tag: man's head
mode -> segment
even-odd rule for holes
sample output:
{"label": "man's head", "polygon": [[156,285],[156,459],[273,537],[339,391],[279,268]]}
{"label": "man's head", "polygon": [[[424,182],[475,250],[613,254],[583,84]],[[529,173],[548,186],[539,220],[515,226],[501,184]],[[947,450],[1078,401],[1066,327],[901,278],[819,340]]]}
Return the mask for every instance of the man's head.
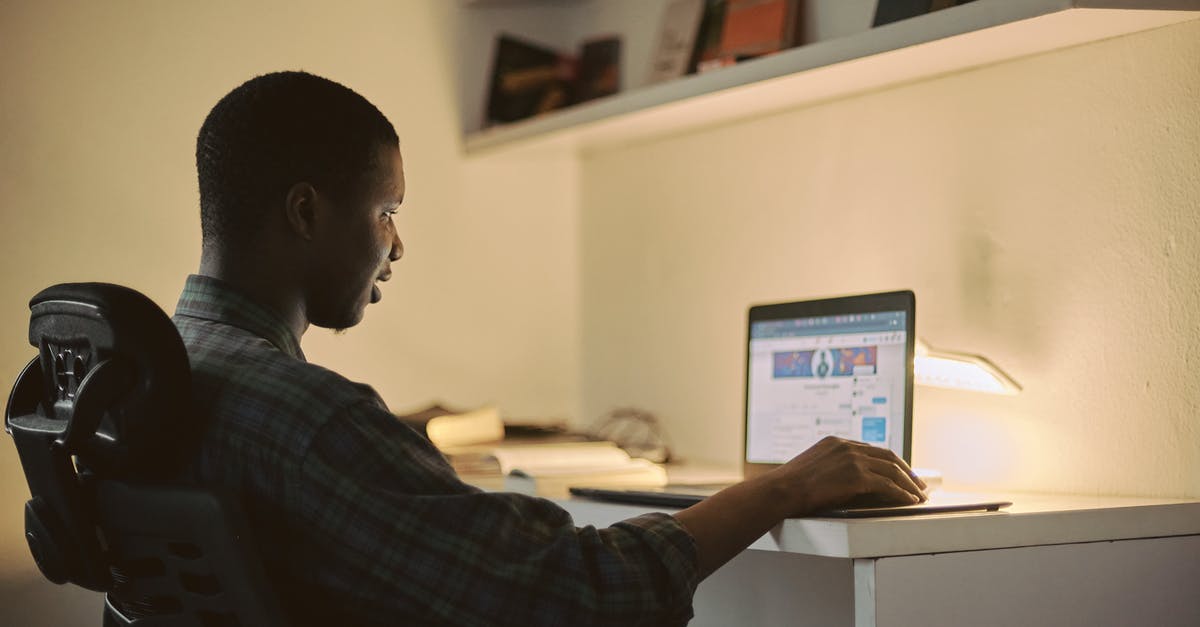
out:
{"label": "man's head", "polygon": [[256,77],[236,88],[217,103],[204,122],[196,142],[204,255],[221,258],[225,272],[261,272],[263,267],[276,268],[274,280],[294,285],[306,320],[320,327],[343,328],[359,323],[367,301],[379,300],[374,281],[389,277],[388,261],[398,259],[403,250],[390,217],[404,196],[404,179],[396,132],[388,120],[365,98],[338,83],[303,72],[281,72]]}

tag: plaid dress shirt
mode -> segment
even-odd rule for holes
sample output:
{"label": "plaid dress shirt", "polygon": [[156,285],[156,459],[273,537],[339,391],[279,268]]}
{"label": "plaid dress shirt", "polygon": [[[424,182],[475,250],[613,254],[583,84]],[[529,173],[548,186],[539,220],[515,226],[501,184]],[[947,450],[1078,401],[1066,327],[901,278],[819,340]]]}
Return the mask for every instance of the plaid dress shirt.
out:
{"label": "plaid dress shirt", "polygon": [[575,526],[569,514],[548,500],[507,493],[487,493],[463,483],[442,456],[422,435],[396,420],[373,389],[305,361],[297,340],[275,314],[217,279],[192,275],[187,281],[173,319],[190,354],[196,407],[209,422],[193,474],[200,483],[234,489],[242,499],[269,575],[291,620],[298,625],[684,625],[691,616],[691,599],[698,581],[694,541],[674,518],[663,514],[644,515],[602,529]]}

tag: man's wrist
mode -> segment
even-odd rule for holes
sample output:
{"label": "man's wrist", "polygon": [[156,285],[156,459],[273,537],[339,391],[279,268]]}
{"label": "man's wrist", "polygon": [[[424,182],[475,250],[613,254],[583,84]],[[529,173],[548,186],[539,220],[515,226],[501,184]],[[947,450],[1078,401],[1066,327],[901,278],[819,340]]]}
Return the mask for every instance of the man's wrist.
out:
{"label": "man's wrist", "polygon": [[789,518],[806,515],[809,511],[808,495],[797,490],[796,484],[779,469],[774,469],[754,479],[762,483],[759,489],[776,519],[780,521]]}

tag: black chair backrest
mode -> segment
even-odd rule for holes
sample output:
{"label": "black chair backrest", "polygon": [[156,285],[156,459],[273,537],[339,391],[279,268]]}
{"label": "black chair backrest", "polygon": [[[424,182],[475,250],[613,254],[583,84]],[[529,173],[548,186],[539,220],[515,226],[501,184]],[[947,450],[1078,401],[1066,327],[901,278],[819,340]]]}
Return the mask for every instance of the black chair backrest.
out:
{"label": "black chair backrest", "polygon": [[108,594],[106,623],[149,626],[280,625],[279,612],[256,557],[237,500],[226,494],[178,484],[184,465],[193,458],[203,425],[192,411],[190,371],[183,343],[167,315],[143,294],[114,284],[61,284],[42,291],[31,300],[30,343],[40,351],[20,375],[9,398],[4,425],[15,441],[32,498],[26,505],[26,534],[32,555],[46,578],[56,583],[69,582]]}

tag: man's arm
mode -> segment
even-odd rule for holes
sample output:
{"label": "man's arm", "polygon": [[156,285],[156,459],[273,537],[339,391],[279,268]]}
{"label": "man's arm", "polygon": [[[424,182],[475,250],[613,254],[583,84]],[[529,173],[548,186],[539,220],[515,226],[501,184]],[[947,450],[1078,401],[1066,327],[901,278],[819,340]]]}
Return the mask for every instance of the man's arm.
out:
{"label": "man's arm", "polygon": [[804,516],[841,505],[857,497],[873,497],[883,504],[913,504],[924,501],[924,483],[891,450],[833,437],[827,437],[789,462],[765,474],[730,487],[675,515],[676,519],[691,533],[696,543],[701,578],[706,577],[784,519]]}
{"label": "man's arm", "polygon": [[676,519],[666,514],[649,514],[602,528],[576,526],[567,512],[549,500],[511,493],[485,493],[462,483],[440,453],[422,436],[395,419],[378,401],[364,398],[327,423],[309,446],[293,492],[295,499],[287,515],[300,540],[291,546],[289,569],[305,588],[322,593],[315,601],[323,606],[344,608],[347,620],[387,624],[521,625],[683,625],[691,615],[691,600],[698,578],[694,539]]}

